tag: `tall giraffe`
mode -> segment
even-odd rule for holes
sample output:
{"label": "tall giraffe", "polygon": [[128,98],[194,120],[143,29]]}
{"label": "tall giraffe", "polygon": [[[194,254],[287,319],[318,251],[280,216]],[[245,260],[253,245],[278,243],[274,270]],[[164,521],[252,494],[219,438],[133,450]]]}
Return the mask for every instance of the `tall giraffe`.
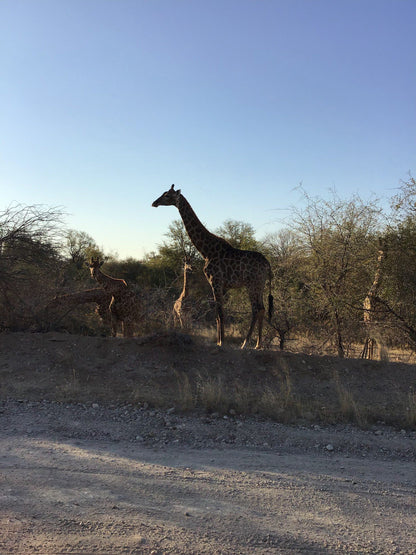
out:
{"label": "tall giraffe", "polygon": [[101,271],[101,266],[105,263],[97,258],[92,258],[88,265],[91,273],[91,277],[99,283],[107,293],[111,294],[111,299],[109,309],[114,323],[121,322],[124,337],[133,337],[134,323],[137,322],[140,316],[140,308],[137,296],[128,286],[125,280],[109,276]]}
{"label": "tall giraffe", "polygon": [[61,307],[73,307],[80,304],[95,303],[96,305],[96,312],[105,324],[111,327],[112,336],[116,336],[117,328],[117,322],[112,319],[109,307],[112,299],[112,295],[101,288],[96,288],[55,296],[47,306],[51,308]]}
{"label": "tall giraffe", "polygon": [[382,263],[386,255],[386,247],[380,238],[377,260],[376,270],[373,282],[363,302],[363,319],[366,332],[366,337],[361,357],[364,358],[372,359],[374,354],[374,347],[376,344],[376,340],[374,336],[374,317],[376,313],[376,309],[378,300],[378,292],[380,287],[382,275]]}
{"label": "tall giraffe", "polygon": [[223,310],[224,296],[227,290],[234,288],[247,287],[252,310],[252,316],[250,326],[242,346],[243,349],[251,337],[256,323],[258,323],[258,337],[256,349],[261,348],[263,320],[265,311],[263,300],[264,286],[269,279],[269,320],[271,316],[273,300],[271,293],[271,284],[272,274],[270,264],[260,252],[236,249],[224,239],[209,232],[197,217],[191,206],[179,189],[175,190],[173,184],[170,189],[153,202],[152,207],[165,206],[176,206],[180,214],[189,237],[195,247],[205,259],[204,273],[212,288],[216,310],[217,330],[217,345],[222,345],[224,334],[224,315]]}
{"label": "tall giraffe", "polygon": [[187,258],[185,257],[183,272],[183,288],[181,294],[175,302],[173,308],[174,317],[177,319],[181,328],[187,327],[190,322],[191,310],[191,306],[189,296],[189,275],[192,271],[192,267]]}

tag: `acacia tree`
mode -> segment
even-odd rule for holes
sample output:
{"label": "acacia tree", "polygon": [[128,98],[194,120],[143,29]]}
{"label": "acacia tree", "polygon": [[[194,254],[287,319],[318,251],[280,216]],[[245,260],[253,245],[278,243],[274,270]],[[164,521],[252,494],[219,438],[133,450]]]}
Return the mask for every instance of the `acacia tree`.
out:
{"label": "acacia tree", "polygon": [[251,224],[241,221],[229,219],[224,222],[216,231],[216,234],[225,239],[235,248],[246,250],[257,250],[260,246],[258,242],[255,238],[255,230]]}
{"label": "acacia tree", "polygon": [[304,192],[306,207],[302,209],[294,209],[294,230],[298,235],[307,259],[305,267],[305,281],[314,300],[317,312],[325,322],[330,335],[335,338],[338,355],[343,357],[345,353],[346,340],[355,338],[360,331],[362,315],[361,306],[372,278],[374,254],[377,248],[377,237],[379,233],[379,221],[381,210],[376,199],[364,203],[357,195],[348,200],[341,200],[334,191],[330,199],[312,198]]}
{"label": "acacia tree", "polygon": [[389,337],[397,344],[403,345],[409,340],[414,348],[416,344],[416,220],[408,218],[387,232],[384,239],[387,246],[387,255],[383,263],[384,273],[381,290],[378,299],[379,310],[384,320],[385,325],[389,330]]}
{"label": "acacia tree", "polygon": [[416,218],[416,180],[410,175],[408,181],[402,181],[401,185],[397,194],[393,196],[391,204],[393,221],[399,223],[410,218],[412,220]]}
{"label": "acacia tree", "polygon": [[64,256],[79,270],[85,267],[85,262],[93,256],[98,256],[102,258],[103,254],[98,247],[95,241],[91,236],[84,232],[71,229],[67,231],[63,251]]}
{"label": "acacia tree", "polygon": [[52,291],[59,269],[59,250],[63,237],[62,221],[64,213],[58,208],[46,208],[40,205],[23,206],[15,203],[0,212],[0,311],[1,317],[0,326],[9,328],[26,326],[35,321],[42,300]]}
{"label": "acacia tree", "polygon": [[161,245],[158,245],[158,251],[155,256],[159,257],[163,264],[173,270],[174,272],[179,273],[183,266],[183,262],[185,258],[193,264],[199,259],[201,264],[202,258],[192,243],[187,233],[182,220],[174,220],[170,225],[167,232],[163,235],[167,238]]}
{"label": "acacia tree", "polygon": [[274,303],[274,313],[271,323],[271,328],[277,331],[279,338],[279,345],[282,350],[293,331],[305,331],[309,322],[310,303],[308,299],[308,291],[302,271],[305,266],[304,256],[297,236],[291,229],[283,229],[273,234],[269,234],[263,241],[263,252],[271,263],[273,275],[272,279]]}
{"label": "acacia tree", "polygon": [[379,300],[380,312],[384,312],[385,324],[388,328],[390,338],[395,342],[402,345],[407,342],[416,347],[416,181],[411,176],[408,181],[401,184],[398,194],[393,197],[391,203],[391,220],[385,234],[384,241],[387,246],[387,254],[384,264],[385,271]]}

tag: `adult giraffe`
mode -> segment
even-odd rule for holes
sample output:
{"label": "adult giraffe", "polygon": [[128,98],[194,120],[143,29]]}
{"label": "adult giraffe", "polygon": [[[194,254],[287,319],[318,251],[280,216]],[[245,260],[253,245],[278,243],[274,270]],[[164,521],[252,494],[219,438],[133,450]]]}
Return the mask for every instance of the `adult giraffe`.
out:
{"label": "adult giraffe", "polygon": [[257,322],[258,324],[258,337],[256,349],[261,348],[263,320],[265,309],[263,301],[263,294],[266,281],[269,280],[268,314],[270,320],[273,306],[273,298],[271,294],[271,284],[272,274],[269,262],[261,253],[234,248],[228,241],[209,232],[197,217],[190,204],[182,194],[180,189],[175,190],[173,184],[170,189],[153,202],[152,207],[165,206],[176,206],[180,214],[189,237],[195,247],[205,259],[204,272],[206,277],[212,288],[216,309],[217,331],[217,345],[222,345],[224,337],[224,326],[223,299],[227,290],[234,288],[246,287],[248,292],[252,310],[252,316],[250,326],[242,346],[243,349],[250,339]]}

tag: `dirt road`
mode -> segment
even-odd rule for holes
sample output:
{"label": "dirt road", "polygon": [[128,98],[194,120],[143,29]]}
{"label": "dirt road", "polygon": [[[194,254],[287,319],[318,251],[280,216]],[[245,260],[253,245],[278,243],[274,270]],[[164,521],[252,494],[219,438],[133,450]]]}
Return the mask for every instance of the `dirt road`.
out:
{"label": "dirt road", "polygon": [[[128,408],[114,410],[47,403],[4,402],[0,411],[0,459],[1,481],[0,504],[0,552],[22,554],[93,553],[180,554],[375,553],[379,554],[416,553],[416,475],[414,433],[381,428],[368,432],[349,428],[295,427],[263,422],[186,417],[153,411],[134,413]],[[240,441],[236,428],[249,430],[253,441]],[[196,431],[199,438],[197,449],[190,440]]]}

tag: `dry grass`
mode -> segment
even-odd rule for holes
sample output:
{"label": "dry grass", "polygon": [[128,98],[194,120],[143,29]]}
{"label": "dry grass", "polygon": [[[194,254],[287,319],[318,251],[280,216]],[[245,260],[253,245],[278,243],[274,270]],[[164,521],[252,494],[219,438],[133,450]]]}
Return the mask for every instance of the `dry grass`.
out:
{"label": "dry grass", "polygon": [[357,424],[361,427],[367,426],[368,422],[365,411],[354,398],[351,390],[344,386],[341,382],[338,372],[334,371],[334,379],[339,401],[339,408],[340,414],[344,420]]}
{"label": "dry grass", "polygon": [[210,412],[218,412],[223,414],[229,411],[231,401],[229,392],[223,382],[223,378],[219,376],[212,377],[208,376],[203,377],[198,374],[196,383],[197,393],[197,404]]}
{"label": "dry grass", "polygon": [[230,413],[243,415],[258,414],[280,421],[292,421],[302,415],[305,409],[293,393],[291,384],[289,371],[286,371],[282,381],[277,380],[274,385],[267,385],[259,394],[253,384],[246,384],[238,379],[230,380],[224,375],[211,376],[207,374],[198,373],[192,383],[189,377],[183,373],[176,373],[178,394],[177,405],[182,410],[201,408],[210,413],[226,414]]}
{"label": "dry grass", "polygon": [[290,369],[286,361],[282,359],[280,366],[279,380],[271,386],[266,387],[259,401],[259,412],[275,420],[287,422],[293,421],[303,416],[306,411],[309,411],[308,403],[302,403],[298,396],[294,393]]}
{"label": "dry grass", "polygon": [[185,373],[181,372],[174,372],[177,379],[177,400],[176,398],[177,407],[182,411],[188,411],[194,409],[196,406],[196,398],[189,377]]}
{"label": "dry grass", "polygon": [[174,332],[165,332],[137,339],[91,337],[52,333],[44,334],[0,334],[0,350],[2,357],[0,368],[0,399],[10,398],[36,400],[48,399],[60,402],[139,404],[163,408],[175,407],[179,411],[202,411],[226,414],[258,415],[282,422],[351,422],[364,427],[380,421],[402,428],[416,428],[416,365],[314,356],[269,350],[259,351],[249,350],[241,351],[238,346],[217,347],[203,338],[197,338]]}

